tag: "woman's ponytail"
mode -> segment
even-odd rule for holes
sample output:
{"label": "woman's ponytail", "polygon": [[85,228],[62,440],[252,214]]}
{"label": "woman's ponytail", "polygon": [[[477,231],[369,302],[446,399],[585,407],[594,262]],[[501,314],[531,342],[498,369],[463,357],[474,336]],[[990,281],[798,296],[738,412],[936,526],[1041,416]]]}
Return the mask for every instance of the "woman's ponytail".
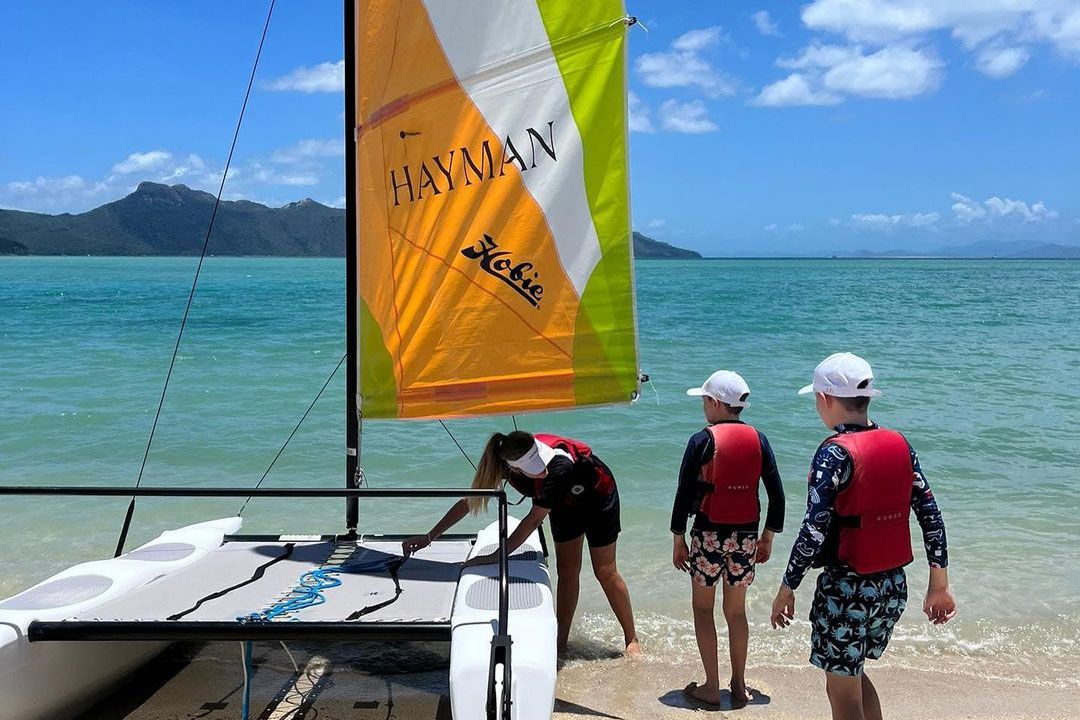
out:
{"label": "woman's ponytail", "polygon": [[[481,456],[472,485],[472,489],[496,489],[509,471],[500,454],[506,435],[499,433],[494,433],[489,439]],[[470,497],[468,501],[470,512],[475,515],[486,509],[490,498],[486,497]]]}

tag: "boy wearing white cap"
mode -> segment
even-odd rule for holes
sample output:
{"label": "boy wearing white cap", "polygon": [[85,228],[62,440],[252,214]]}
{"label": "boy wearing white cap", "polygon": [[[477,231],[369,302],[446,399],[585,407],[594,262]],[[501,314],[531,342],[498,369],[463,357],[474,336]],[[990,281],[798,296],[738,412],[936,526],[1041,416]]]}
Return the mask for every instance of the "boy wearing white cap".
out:
{"label": "boy wearing white cap", "polygon": [[817,410],[823,422],[836,433],[820,444],[810,470],[807,512],[774,603],[771,620],[774,627],[787,627],[794,615],[794,592],[810,567],[822,567],[810,615],[812,630],[810,662],[826,672],[826,686],[834,720],[881,720],[879,696],[864,670],[864,660],[880,658],[907,603],[905,567],[913,558],[908,519],[913,509],[921,529],[931,575],[923,609],[931,623],[943,624],[952,618],[957,610],[948,583],[945,525],[914,451],[902,435],[868,420],[868,402],[879,395],[870,364],[852,353],[837,353],[826,358],[814,371],[813,383],[799,390],[799,394],[815,393]]}
{"label": "boy wearing white cap", "polygon": [[[683,691],[695,700],[712,706],[721,703],[714,612],[716,585],[722,582],[723,608],[728,629],[731,670],[730,686],[732,707],[741,707],[748,702],[745,680],[748,634],[745,606],[746,591],[754,578],[755,564],[769,559],[774,534],[783,531],[784,492],[772,450],[764,434],[739,420],[751,391],[739,374],[721,369],[710,376],[700,388],[691,388],[686,394],[701,397],[708,426],[691,437],[684,453],[670,524],[674,538],[673,563],[677,569],[691,574],[695,633],[706,677],[704,684],[690,683]],[[759,540],[760,505],[757,488],[763,479],[769,501],[765,527]],[[684,539],[688,515],[695,515],[689,547]]]}

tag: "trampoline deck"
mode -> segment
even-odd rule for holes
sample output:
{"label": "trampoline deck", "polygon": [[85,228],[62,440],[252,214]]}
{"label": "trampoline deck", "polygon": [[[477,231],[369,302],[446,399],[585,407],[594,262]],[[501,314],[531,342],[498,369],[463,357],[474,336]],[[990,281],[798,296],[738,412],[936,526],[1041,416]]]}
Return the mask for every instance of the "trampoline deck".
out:
{"label": "trampoline deck", "polygon": [[[290,639],[333,640],[449,640],[451,612],[463,562],[474,542],[467,538],[440,540],[404,560],[399,539],[352,540],[282,536],[275,539],[229,537],[222,546],[186,568],[160,578],[117,599],[61,621],[31,623],[27,633],[29,641],[122,640],[171,641],[189,639],[222,640]],[[296,598],[306,596],[315,600],[297,603]]]}

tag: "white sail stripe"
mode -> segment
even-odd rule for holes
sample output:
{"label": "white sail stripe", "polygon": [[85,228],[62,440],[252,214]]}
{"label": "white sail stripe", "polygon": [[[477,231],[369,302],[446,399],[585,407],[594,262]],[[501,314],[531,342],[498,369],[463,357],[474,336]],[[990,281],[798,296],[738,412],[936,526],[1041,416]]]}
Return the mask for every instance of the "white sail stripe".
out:
{"label": "white sail stripe", "polygon": [[[459,82],[500,140],[521,138],[529,126],[546,137],[547,123],[554,120],[554,146],[558,160],[520,173],[525,186],[547,219],[564,270],[580,297],[602,254],[586,191],[582,140],[570,109],[570,101],[535,0],[424,0],[432,26]],[[483,28],[483,38],[477,38],[477,30]]]}

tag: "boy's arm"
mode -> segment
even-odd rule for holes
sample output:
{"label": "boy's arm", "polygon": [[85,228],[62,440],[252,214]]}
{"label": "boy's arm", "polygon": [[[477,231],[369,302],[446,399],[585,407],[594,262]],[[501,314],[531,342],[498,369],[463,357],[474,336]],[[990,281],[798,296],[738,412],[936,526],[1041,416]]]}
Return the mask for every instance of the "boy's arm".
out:
{"label": "boy's arm", "polygon": [[773,538],[775,534],[783,531],[783,527],[785,508],[785,496],[781,478],[778,469],[774,453],[765,435],[759,431],[762,457],[762,478],[768,498],[768,507],[763,530],[758,541],[756,558],[756,562],[761,563],[767,562],[771,556]]}
{"label": "boy's arm", "polygon": [[947,541],[943,519],[933,494],[922,471],[916,451],[909,444],[913,473],[911,505],[922,531],[924,547],[930,568],[929,583],[923,607],[924,613],[933,624],[944,624],[956,615],[956,603],[949,586]]}
{"label": "boy's arm", "polygon": [[810,471],[807,508],[798,536],[793,546],[783,581],[788,588],[795,590],[820,553],[825,541],[834,514],[837,493],[850,483],[853,468],[850,456],[841,446],[829,444],[819,449],[814,458]]}
{"label": "boy's arm", "polygon": [[923,542],[928,562],[931,568],[946,568],[948,564],[947,541],[944,522],[935,498],[922,471],[916,451],[909,445],[913,474],[911,506],[922,531]]}
{"label": "boy's arm", "polygon": [[692,436],[688,441],[681,464],[676,492],[674,498],[670,528],[673,534],[680,536],[685,534],[688,516],[694,512],[693,504],[697,494],[697,485],[702,467],[712,456],[714,450],[712,436],[707,430],[702,430]]}
{"label": "boy's arm", "polygon": [[714,451],[714,445],[711,434],[706,430],[702,430],[691,437],[684,452],[672,512],[670,528],[673,534],[673,564],[676,569],[689,573],[689,549],[685,540],[687,517],[694,511],[693,504],[697,494],[697,485],[701,468],[711,458]]}
{"label": "boy's arm", "polygon": [[850,482],[853,468],[849,454],[840,446],[827,444],[820,448],[813,459],[809,479],[807,510],[797,539],[793,546],[786,571],[774,601],[770,620],[773,628],[787,627],[794,616],[795,608],[794,592],[820,553],[825,542],[831,521],[835,512],[836,494]]}

